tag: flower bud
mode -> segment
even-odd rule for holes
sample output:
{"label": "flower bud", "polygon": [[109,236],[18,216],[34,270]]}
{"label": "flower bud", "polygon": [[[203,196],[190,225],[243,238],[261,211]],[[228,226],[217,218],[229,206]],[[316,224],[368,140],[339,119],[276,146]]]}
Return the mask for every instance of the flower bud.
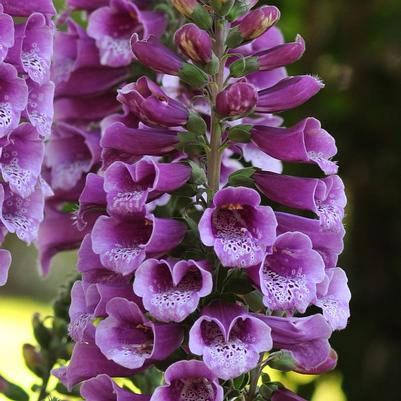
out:
{"label": "flower bud", "polygon": [[239,17],[247,13],[252,8],[257,4],[258,0],[236,0],[235,3],[228,13],[228,20],[233,21]]}
{"label": "flower bud", "polygon": [[246,114],[252,111],[256,105],[258,98],[257,91],[255,87],[244,80],[241,80],[229,86],[217,95],[216,102],[216,108],[217,112],[220,116],[231,117]]}
{"label": "flower bud", "polygon": [[22,351],[24,360],[26,365],[31,371],[40,376],[43,372],[43,371],[42,367],[44,363],[42,355],[37,351],[33,345],[29,344],[24,344],[23,347]]}
{"label": "flower bud", "polygon": [[235,2],[235,0],[211,0],[211,3],[213,8],[219,16],[224,16],[228,14],[233,6]]}
{"label": "flower bud", "polygon": [[190,19],[194,21],[197,25],[203,29],[210,29],[212,25],[212,19],[210,15],[202,5],[196,0],[172,0],[173,5],[181,14]]}
{"label": "flower bud", "polygon": [[212,51],[212,41],[207,32],[201,29],[194,24],[190,23],[181,27],[175,34],[175,42],[176,44],[182,52],[184,54],[193,61],[198,63],[205,64],[209,63],[212,59],[213,54]]}
{"label": "flower bud", "polygon": [[276,6],[263,6],[247,14],[239,24],[231,29],[228,35],[226,44],[230,48],[236,47],[245,42],[255,39],[264,33],[276,23],[280,17],[280,12]]}
{"label": "flower bud", "polygon": [[46,348],[49,346],[51,339],[51,334],[49,330],[43,323],[38,313],[35,313],[32,318],[32,323],[34,335],[36,340],[42,348]]}

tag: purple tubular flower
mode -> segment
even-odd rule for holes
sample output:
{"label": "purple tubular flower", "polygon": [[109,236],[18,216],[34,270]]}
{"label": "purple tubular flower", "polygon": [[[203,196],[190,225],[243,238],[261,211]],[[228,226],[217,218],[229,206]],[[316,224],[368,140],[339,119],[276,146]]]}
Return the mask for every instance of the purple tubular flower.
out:
{"label": "purple tubular flower", "polygon": [[21,240],[29,244],[37,238],[39,226],[43,219],[44,200],[44,196],[39,185],[37,185],[35,191],[25,198],[23,198],[13,192],[8,185],[3,183],[0,187],[0,221],[2,222],[9,232],[15,233]]}
{"label": "purple tubular flower", "polygon": [[305,399],[299,396],[291,391],[284,389],[277,389],[279,390],[275,391],[271,399],[273,401],[306,401]]}
{"label": "purple tubular flower", "polygon": [[326,230],[341,230],[344,214],[344,210],[347,201],[342,180],[336,175],[330,176],[322,179],[293,177],[269,172],[256,172],[253,177],[260,191],[270,199],[290,207],[316,212],[322,226]]}
{"label": "purple tubular flower", "polygon": [[225,188],[216,193],[211,208],[206,209],[199,223],[199,229],[202,242],[207,246],[213,246],[220,261],[225,267],[248,267],[256,265],[262,261],[268,248],[272,245],[276,237],[276,231],[277,223],[271,208],[266,206],[260,206],[260,195],[254,190],[243,187]]}
{"label": "purple tubular flower", "polygon": [[240,116],[252,112],[256,105],[258,100],[258,94],[256,88],[245,80],[241,80],[230,85],[217,95],[216,102],[216,107],[217,113],[221,116],[227,117]]}
{"label": "purple tubular flower", "polygon": [[317,300],[314,304],[322,309],[323,315],[330,325],[333,330],[341,330],[346,327],[350,314],[349,303],[351,298],[351,294],[347,284],[348,280],[345,272],[341,268],[338,267],[334,268],[326,269],[326,280],[317,287],[318,293]]}
{"label": "purple tubular flower", "polygon": [[95,10],[103,6],[105,6],[109,4],[109,0],[67,0],[68,7],[72,9],[80,9],[90,11]]}
{"label": "purple tubular flower", "polygon": [[177,101],[167,96],[160,88],[160,87],[148,78],[144,76],[138,79],[136,83],[131,83],[118,90],[117,100],[126,105],[130,111],[146,124],[153,126],[169,127],[173,127],[185,125],[188,121],[189,115],[187,108]]}
{"label": "purple tubular flower", "polygon": [[328,340],[332,332],[322,315],[318,314],[300,318],[283,318],[279,317],[258,315],[262,321],[266,323],[271,329],[271,334],[273,341],[273,348],[279,350],[289,352],[295,363],[294,370],[300,373],[308,373],[308,370],[318,368],[320,365],[325,364],[331,352],[331,348]]}
{"label": "purple tubular flower", "polygon": [[92,230],[93,249],[96,254],[100,255],[102,263],[106,268],[124,275],[129,274],[136,270],[143,261],[148,257],[160,256],[177,246],[182,240],[184,236],[186,228],[184,224],[176,220],[157,218],[150,214],[148,217],[141,217],[128,221],[119,221],[109,217],[103,216],[99,217]]}
{"label": "purple tubular flower", "polygon": [[255,111],[261,113],[270,113],[281,112],[295,108],[306,102],[320,91],[325,86],[318,78],[308,75],[304,75],[285,78],[272,87],[259,91],[259,99]]}
{"label": "purple tubular flower", "polygon": [[342,252],[344,247],[343,240],[345,233],[344,227],[337,231],[327,231],[322,228],[318,220],[306,218],[286,213],[277,212],[275,213],[278,224],[277,234],[281,234],[287,232],[299,231],[307,235],[311,240],[313,245],[313,249],[319,252],[323,259],[326,268],[331,268],[336,266],[337,264],[338,255]]}
{"label": "purple tubular flower", "polygon": [[273,253],[266,256],[262,264],[249,270],[251,276],[260,287],[264,296],[263,301],[268,308],[274,311],[285,311],[292,312],[297,311],[304,313],[308,307],[316,298],[316,286],[325,279],[324,263],[318,252],[312,249],[312,242],[306,235],[299,232],[288,232],[277,237],[276,241],[273,246]]}
{"label": "purple tubular flower", "polygon": [[9,142],[2,150],[0,160],[0,168],[4,181],[8,183],[11,190],[23,198],[30,196],[34,191],[40,175],[44,154],[44,145],[39,136],[35,128],[28,123],[24,123],[17,127],[10,135]]}
{"label": "purple tubular flower", "polygon": [[218,377],[225,380],[234,378],[253,369],[259,361],[259,353],[269,351],[272,347],[272,343],[269,326],[249,313],[239,305],[227,304],[217,302],[203,309],[202,315],[193,325],[189,334],[189,347],[192,353],[203,356],[203,360],[207,367]]}
{"label": "purple tubular flower", "polygon": [[20,119],[21,113],[26,107],[28,99],[28,88],[24,79],[17,77],[17,70],[12,65],[2,62],[4,63],[0,63],[0,85],[1,89],[0,100],[0,138],[7,136],[18,124]]}
{"label": "purple tubular flower", "polygon": [[0,5],[4,6],[4,12],[13,16],[28,16],[35,12],[43,13],[44,14],[55,15],[56,13],[52,0],[31,0],[28,2],[24,0],[0,0]]}
{"label": "purple tubular flower", "polygon": [[[178,140],[177,136],[178,132],[165,129],[146,129],[128,128],[123,123],[117,122],[107,127],[101,140],[100,144],[103,149],[103,162],[105,162],[105,152],[111,152],[112,150],[121,155],[127,155],[141,157],[145,155],[156,156],[160,156],[169,153],[174,150]],[[107,165],[111,164],[106,159]]]}
{"label": "purple tubular flower", "polygon": [[145,204],[167,192],[171,192],[185,184],[191,175],[191,170],[189,167],[179,163],[157,163],[149,157],[145,157],[136,163],[131,165],[121,162],[114,162],[106,171],[104,177],[104,189],[107,194],[107,203],[109,214],[117,216],[124,216],[138,213],[145,214]]}
{"label": "purple tubular flower", "polygon": [[192,260],[184,261],[175,261],[148,259],[135,271],[134,291],[138,296],[142,297],[145,309],[154,317],[160,321],[169,322],[181,322],[192,313],[196,310],[201,297],[205,297],[211,293],[213,288],[213,281],[210,267],[206,261],[196,261]]}
{"label": "purple tubular flower", "polygon": [[90,14],[89,18],[88,31],[89,36],[95,39],[100,52],[100,61],[102,65],[106,65],[112,67],[118,67],[130,64],[132,60],[132,55],[130,47],[130,38],[133,33],[139,33],[146,38],[150,35],[160,36],[164,31],[166,27],[166,21],[162,13],[146,11],[140,11],[136,5],[132,2],[127,0],[110,0],[110,6],[100,7]]}
{"label": "purple tubular flower", "polygon": [[81,178],[83,174],[89,172],[92,167],[99,161],[100,157],[99,137],[96,132],[88,132],[63,122],[59,122],[55,127],[49,142],[47,143],[46,156],[46,164],[51,170],[51,184],[53,189],[61,189],[65,190],[72,189],[78,182]]}
{"label": "purple tubular flower", "polygon": [[174,39],[177,46],[185,56],[189,58],[196,63],[207,64],[212,61],[213,54],[212,47],[212,41],[208,33],[192,23],[184,25],[176,31]]}
{"label": "purple tubular flower", "polygon": [[337,164],[329,159],[337,153],[334,139],[328,132],[321,128],[320,122],[313,118],[307,118],[290,128],[279,128],[255,125],[251,131],[252,141],[264,152],[277,159],[288,162],[295,162],[312,163],[317,164],[326,175],[336,174],[338,169]]}
{"label": "purple tubular flower", "polygon": [[4,61],[4,60],[7,55],[9,47],[10,49],[14,44],[14,25],[13,20],[11,16],[3,12],[3,7],[0,1],[0,63]]}
{"label": "purple tubular flower", "polygon": [[223,401],[224,395],[223,389],[219,384],[217,376],[201,362],[196,360],[180,361],[173,364],[166,370],[164,377],[165,384],[155,389],[150,401]]}
{"label": "purple tubular flower", "polygon": [[81,395],[85,400],[90,401],[149,401],[151,396],[136,394],[132,393],[132,392],[122,388],[115,383],[108,375],[101,374],[84,382],[81,386],[80,391]]}
{"label": "purple tubular flower", "polygon": [[6,284],[8,276],[8,272],[11,264],[12,259],[11,254],[8,250],[2,249],[0,249],[0,286],[2,286]]}
{"label": "purple tubular flower", "polygon": [[164,324],[154,323],[146,319],[137,305],[123,298],[114,298],[107,303],[106,310],[108,317],[99,323],[96,329],[96,344],[107,359],[112,360],[121,366],[131,369],[137,369],[143,367],[147,362],[162,360],[168,356],[179,347],[183,339],[183,333],[180,326],[172,323],[168,324]]}

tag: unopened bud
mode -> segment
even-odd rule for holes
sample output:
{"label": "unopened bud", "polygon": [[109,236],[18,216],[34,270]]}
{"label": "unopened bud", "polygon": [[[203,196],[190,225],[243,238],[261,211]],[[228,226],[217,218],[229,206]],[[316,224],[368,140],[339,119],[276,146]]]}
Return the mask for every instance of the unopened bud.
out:
{"label": "unopened bud", "polygon": [[25,344],[24,343],[22,353],[23,351],[23,356],[26,366],[33,372],[39,376],[41,376],[43,372],[43,368],[42,367],[44,362],[43,359],[42,355],[37,351],[33,345],[29,344]]}
{"label": "unopened bud", "polygon": [[194,22],[201,28],[207,30],[211,28],[212,24],[212,17],[203,6],[203,5],[196,0],[171,0],[173,5],[181,14],[190,19]]}

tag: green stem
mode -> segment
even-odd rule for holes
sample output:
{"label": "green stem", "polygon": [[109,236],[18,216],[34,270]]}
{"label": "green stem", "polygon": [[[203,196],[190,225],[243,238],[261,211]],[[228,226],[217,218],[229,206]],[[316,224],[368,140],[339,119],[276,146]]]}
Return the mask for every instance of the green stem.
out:
{"label": "green stem", "polygon": [[222,153],[220,148],[221,144],[222,128],[219,117],[215,111],[216,99],[218,93],[224,88],[225,48],[225,43],[227,32],[227,23],[221,19],[217,19],[215,25],[215,32],[216,36],[215,45],[215,53],[219,61],[219,67],[217,72],[209,86],[209,90],[211,94],[211,127],[210,150],[207,156],[207,172],[208,184],[212,197],[219,188],[220,178],[221,156]]}
{"label": "green stem", "polygon": [[40,401],[45,400],[48,394],[47,393],[47,388],[50,377],[50,370],[48,373],[47,371],[44,377],[43,376],[41,388],[38,397],[38,401]]}
{"label": "green stem", "polygon": [[261,371],[261,369],[259,366],[257,367],[251,371],[250,376],[250,384],[248,392],[247,391],[246,401],[254,401],[255,398],[257,394],[257,386]]}

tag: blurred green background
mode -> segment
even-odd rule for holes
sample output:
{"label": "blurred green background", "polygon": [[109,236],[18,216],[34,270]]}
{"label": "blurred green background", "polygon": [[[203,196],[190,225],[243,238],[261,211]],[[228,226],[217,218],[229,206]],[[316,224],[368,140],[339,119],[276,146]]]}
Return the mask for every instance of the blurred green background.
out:
{"label": "blurred green background", "polygon": [[[292,40],[298,32],[306,39],[307,51],[303,59],[289,69],[290,74],[311,73],[319,75],[326,82],[326,88],[308,104],[284,116],[288,125],[308,115],[321,119],[324,128],[335,136],[339,150],[340,173],[346,184],[349,201],[346,220],[347,234],[345,251],[338,264],[347,271],[353,296],[351,304],[352,314],[349,326],[345,331],[334,334],[332,343],[339,355],[339,364],[335,373],[300,386],[299,391],[308,397],[314,392],[313,401],[357,401],[400,401],[401,349],[401,80],[401,0],[282,0],[268,2],[280,7],[282,14],[281,25],[287,41]],[[0,370],[11,379],[21,378],[28,385],[33,377],[21,369],[20,344],[30,340],[30,315],[35,309],[46,313],[58,287],[73,275],[75,257],[73,253],[59,255],[49,279],[44,281],[38,277],[34,250],[11,238],[4,245],[13,251],[14,257],[8,285],[0,290],[0,338],[2,345],[0,356]]]}

